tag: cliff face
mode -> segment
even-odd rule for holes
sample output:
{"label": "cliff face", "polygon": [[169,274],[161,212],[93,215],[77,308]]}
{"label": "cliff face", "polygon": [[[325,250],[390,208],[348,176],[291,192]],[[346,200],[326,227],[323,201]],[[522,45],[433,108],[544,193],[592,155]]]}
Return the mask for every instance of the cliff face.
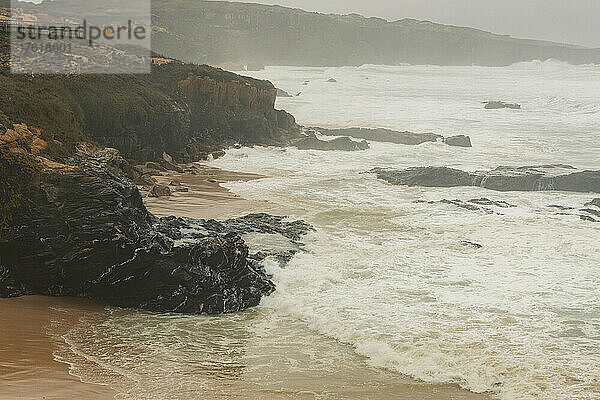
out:
{"label": "cliff face", "polygon": [[209,77],[198,76],[191,74],[188,78],[180,82],[179,86],[187,97],[195,102],[201,103],[205,106],[222,107],[233,111],[244,109],[253,112],[259,113],[270,120],[275,120],[275,114],[274,108],[277,92],[274,87],[266,88],[260,88],[234,81],[226,82],[218,82]]}
{"label": "cliff face", "polygon": [[[174,60],[157,59],[150,75],[75,75],[51,76],[11,75],[6,64],[0,66],[0,136],[17,124],[23,124],[36,131],[39,138],[49,144],[42,154],[58,160],[72,154],[78,142],[90,142],[119,149],[126,158],[140,162],[159,159],[165,151],[179,161],[195,161],[234,143],[249,144],[282,144],[297,134],[298,129],[292,116],[274,109],[276,90],[270,82],[244,77],[215,68],[182,63]],[[6,44],[9,39],[5,32],[0,32],[0,43]]]}

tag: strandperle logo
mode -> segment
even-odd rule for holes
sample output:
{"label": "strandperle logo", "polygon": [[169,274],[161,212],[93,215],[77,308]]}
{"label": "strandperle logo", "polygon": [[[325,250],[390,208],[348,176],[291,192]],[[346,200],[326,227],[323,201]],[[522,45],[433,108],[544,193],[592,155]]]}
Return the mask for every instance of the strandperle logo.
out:
{"label": "strandperle logo", "polygon": [[55,0],[37,5],[31,5],[24,9],[23,3],[13,0],[10,23],[11,39],[11,72],[17,74],[88,74],[149,73],[151,64],[150,1],[132,0],[127,2],[127,8],[115,0],[99,0],[92,3],[82,0]]}
{"label": "strandperle logo", "polygon": [[85,19],[81,25],[76,27],[58,26],[49,26],[45,27],[32,25],[26,26],[18,26],[16,30],[17,34],[16,39],[20,40],[29,39],[39,39],[46,38],[50,40],[79,39],[94,41],[99,39],[110,40],[121,40],[126,39],[130,41],[134,39],[141,40],[146,40],[146,27],[137,25],[135,27],[133,23],[130,19],[126,26],[117,26],[119,27],[107,26],[101,27],[87,24],[89,23]]}

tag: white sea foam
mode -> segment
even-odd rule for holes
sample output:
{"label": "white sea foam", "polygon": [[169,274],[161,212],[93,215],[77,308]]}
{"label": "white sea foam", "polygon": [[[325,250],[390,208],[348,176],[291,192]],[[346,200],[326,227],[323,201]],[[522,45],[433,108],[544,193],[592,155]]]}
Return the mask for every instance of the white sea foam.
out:
{"label": "white sea foam", "polygon": [[[241,148],[210,164],[227,169],[266,174],[268,178],[228,185],[235,192],[249,199],[269,200],[269,209],[306,220],[318,229],[306,239],[308,252],[299,254],[282,270],[276,263],[267,263],[279,289],[254,312],[219,318],[118,315],[80,336],[104,343],[118,342],[120,352],[104,352],[100,358],[103,365],[128,368],[135,377],[149,376],[130,390],[128,398],[191,398],[201,389],[215,398],[237,391],[239,381],[280,390],[284,381],[289,393],[300,393],[302,383],[309,380],[305,376],[349,376],[357,386],[364,385],[363,375],[376,376],[359,356],[364,356],[370,365],[430,382],[456,383],[475,392],[495,392],[502,400],[547,399],[547,400],[600,399],[600,226],[580,220],[576,211],[559,215],[549,204],[580,208],[595,196],[570,193],[499,193],[477,188],[406,188],[386,185],[364,172],[374,167],[436,165],[475,170],[493,167],[565,163],[579,168],[600,169],[600,69],[597,66],[566,66],[558,62],[523,63],[504,68],[419,66],[341,68],[270,67],[252,75],[271,80],[279,87],[300,97],[278,99],[278,106],[295,114],[300,123],[333,127],[386,127],[401,130],[471,135],[474,149],[452,148],[441,143],[428,143],[419,147],[373,143],[370,150],[357,153]],[[487,197],[516,205],[509,209],[493,208],[494,213],[468,211],[449,204],[432,203],[443,199],[459,200]],[[481,102],[487,100],[515,101],[524,105],[522,110],[484,110]],[[282,371],[307,380],[286,381]],[[480,250],[462,244],[464,240],[484,246]],[[349,344],[356,356],[344,353]],[[334,386],[326,386],[327,393],[336,393]],[[401,375],[372,379],[401,379]],[[102,345],[89,348],[95,354]]]}

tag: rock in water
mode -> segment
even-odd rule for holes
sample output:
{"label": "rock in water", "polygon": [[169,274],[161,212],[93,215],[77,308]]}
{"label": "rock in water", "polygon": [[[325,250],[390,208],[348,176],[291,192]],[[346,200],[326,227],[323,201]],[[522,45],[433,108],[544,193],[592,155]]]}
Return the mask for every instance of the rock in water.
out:
{"label": "rock in water", "polygon": [[500,101],[487,101],[489,102],[484,102],[485,106],[485,109],[502,109],[506,108],[511,109],[521,109],[521,105],[516,103],[508,103]]}
{"label": "rock in water", "polygon": [[444,139],[444,143],[448,144],[449,146],[462,147],[472,147],[472,144],[469,136],[462,135],[459,135],[450,137]]}
{"label": "rock in water", "polygon": [[370,171],[377,174],[378,178],[386,181],[394,185],[420,186],[431,187],[445,187],[468,186],[472,186],[473,180],[471,174],[455,169],[443,167],[420,167],[418,168],[412,168],[401,170],[397,170],[377,168]]}
{"label": "rock in water", "polygon": [[327,129],[319,128],[313,128],[324,136],[349,136],[355,138],[364,139],[377,142],[385,142],[408,145],[418,145],[429,142],[436,142],[444,138],[440,135],[432,133],[414,133],[406,131],[402,132],[380,128],[375,129],[361,128]]}
{"label": "rock in water", "polygon": [[329,83],[337,83],[337,80],[333,78],[331,78],[326,81]]}
{"label": "rock in water", "polygon": [[596,198],[590,202],[585,204],[585,206],[595,206],[600,208],[600,198]]}
{"label": "rock in water", "polygon": [[127,180],[124,171],[128,166],[115,149],[107,149],[93,154],[77,154],[68,165],[43,169],[36,183],[30,185],[26,194],[30,206],[18,209],[11,224],[3,229],[0,239],[0,296],[39,295],[88,297],[101,299],[112,305],[159,312],[210,313],[236,312],[259,304],[261,298],[274,290],[274,285],[259,265],[249,257],[248,246],[239,235],[251,231],[281,235],[294,242],[310,228],[302,222],[284,222],[283,218],[260,215],[224,222],[153,217],[147,212],[136,186]]}
{"label": "rock in water", "polygon": [[277,88],[277,97],[293,97],[292,95],[285,91],[279,88]]}
{"label": "rock in water", "polygon": [[600,171],[580,171],[574,172],[575,168],[564,165],[541,165],[543,166],[511,167],[499,167],[490,171],[465,172],[455,169],[443,167],[420,167],[398,170],[377,168],[370,171],[377,174],[378,178],[385,180],[392,184],[399,185],[433,187],[475,186],[498,191],[545,191],[552,190],[559,191],[600,193]]}
{"label": "rock in water", "polygon": [[370,146],[366,141],[356,142],[347,137],[341,137],[328,141],[321,140],[317,138],[313,131],[305,137],[292,144],[300,150],[312,150],[335,151],[354,151],[367,150]]}

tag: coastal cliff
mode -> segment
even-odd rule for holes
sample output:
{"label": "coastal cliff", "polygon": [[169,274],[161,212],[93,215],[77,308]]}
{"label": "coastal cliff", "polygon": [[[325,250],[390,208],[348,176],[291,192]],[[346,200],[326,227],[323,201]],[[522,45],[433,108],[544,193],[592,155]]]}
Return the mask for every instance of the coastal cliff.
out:
{"label": "coastal cliff", "polygon": [[[41,154],[56,160],[63,160],[74,152],[75,146],[81,142],[117,148],[127,160],[142,162],[160,159],[163,153],[169,154],[178,162],[197,161],[236,143],[251,145],[257,144],[270,145],[283,144],[298,135],[299,130],[293,117],[285,112],[274,108],[276,89],[270,82],[241,76],[205,65],[186,64],[175,60],[155,57],[150,75],[11,75],[6,61],[0,65],[0,135],[17,124],[23,124],[39,131],[39,137],[51,145]],[[9,35],[5,32],[0,32],[1,49],[6,53],[9,49]]]}

